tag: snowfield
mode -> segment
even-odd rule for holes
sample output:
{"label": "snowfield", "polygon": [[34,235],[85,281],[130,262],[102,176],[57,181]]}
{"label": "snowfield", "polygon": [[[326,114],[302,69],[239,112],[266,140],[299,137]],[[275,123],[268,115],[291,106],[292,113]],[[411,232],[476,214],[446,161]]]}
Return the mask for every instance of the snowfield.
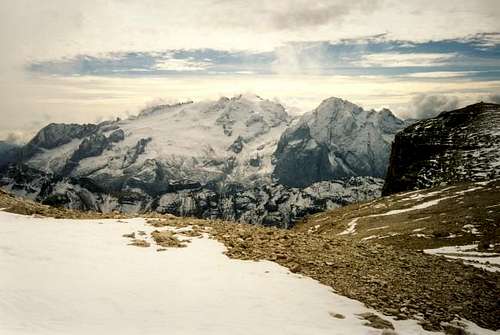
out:
{"label": "snowfield", "polygon": [[[217,241],[207,238],[193,238],[188,247],[156,252],[157,247],[141,248],[127,245],[130,240],[121,236],[141,229],[147,233],[154,229],[142,219],[118,220],[60,220],[17,215],[0,211],[0,334],[231,334],[382,334],[382,330],[367,327],[357,314],[371,311],[392,323],[397,334],[437,334],[424,331],[415,320],[397,321],[367,308],[359,302],[336,294],[331,289],[309,278],[294,274],[274,263],[232,260],[223,255],[224,246]],[[464,321],[471,333],[490,334],[494,333]],[[340,313],[345,319],[332,317]]]}

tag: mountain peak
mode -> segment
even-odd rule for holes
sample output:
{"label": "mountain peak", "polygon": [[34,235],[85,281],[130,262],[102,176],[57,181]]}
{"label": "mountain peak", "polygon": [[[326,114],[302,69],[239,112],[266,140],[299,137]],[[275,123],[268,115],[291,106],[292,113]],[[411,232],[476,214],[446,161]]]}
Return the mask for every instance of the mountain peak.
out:
{"label": "mountain peak", "polygon": [[256,103],[266,100],[264,99],[258,95],[253,93],[244,93],[237,95],[230,99],[233,100],[247,100],[253,102],[258,102]]}
{"label": "mountain peak", "polygon": [[277,179],[290,186],[306,186],[318,181],[325,180],[346,178],[358,176],[384,177],[389,159],[390,147],[395,134],[406,126],[405,122],[394,116],[389,110],[375,111],[365,111],[362,107],[343,99],[333,97],[323,101],[315,110],[306,114],[290,129],[281,138],[275,155],[278,161],[274,174]]}
{"label": "mountain peak", "polygon": [[363,109],[359,106],[347,100],[335,97],[331,97],[322,101],[321,103],[314,111],[317,117],[325,119],[335,120],[339,118],[350,118],[354,115],[359,114]]}

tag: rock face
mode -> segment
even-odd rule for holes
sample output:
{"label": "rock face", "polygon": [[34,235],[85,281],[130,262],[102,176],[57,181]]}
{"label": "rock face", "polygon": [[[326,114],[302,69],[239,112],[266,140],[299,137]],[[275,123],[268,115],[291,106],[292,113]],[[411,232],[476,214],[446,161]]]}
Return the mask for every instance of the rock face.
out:
{"label": "rock face", "polygon": [[378,196],[382,186],[381,178],[386,169],[389,146],[394,133],[405,124],[386,109],[380,112],[368,111],[346,101],[334,98],[326,100],[313,112],[306,115],[293,125],[294,120],[281,104],[252,95],[240,95],[232,98],[221,98],[216,101],[192,102],[148,108],[135,117],[124,120],[109,121],[94,125],[51,124],[41,130],[21,151],[18,159],[0,170],[0,187],[17,194],[46,203],[81,210],[136,212],[153,211],[206,218],[219,218],[267,225],[290,226],[297,219],[305,215],[359,201],[368,200]]}
{"label": "rock face", "polygon": [[318,108],[302,117],[295,125],[287,130],[280,139],[275,153],[276,165],[274,176],[283,184],[295,187],[305,187],[315,182],[357,176],[369,176],[383,178],[386,172],[391,144],[395,134],[406,126],[405,122],[394,116],[389,110],[385,109],[379,112],[373,111],[366,111],[354,104],[338,98],[331,98],[322,102]]}
{"label": "rock face", "polygon": [[434,118],[421,121],[409,126],[396,136],[392,149],[391,157],[383,194],[388,195],[393,193],[467,181],[475,181],[488,180],[500,177],[500,104],[478,103],[457,110],[445,112]]}
{"label": "rock face", "polygon": [[83,125],[75,124],[58,124],[52,123],[40,130],[36,136],[24,147],[23,154],[25,157],[29,157],[45,149],[52,149],[68,143],[78,137],[79,139],[92,134],[97,130],[97,126],[92,124]]}
{"label": "rock face", "polygon": [[0,168],[14,161],[18,158],[18,154],[20,150],[20,146],[14,143],[13,143],[6,141],[0,141]]}
{"label": "rock face", "polygon": [[[0,180],[0,186],[10,192],[53,206],[85,211],[105,212],[118,211],[126,213],[155,212],[210,219],[219,219],[286,228],[293,226],[294,222],[307,215],[335,208],[355,202],[370,200],[380,196],[383,180],[367,177],[354,177],[344,181],[328,181],[316,183],[304,189],[291,188],[275,183],[249,186],[236,183],[221,185],[212,184],[202,185],[198,183],[173,185],[161,182],[155,190],[137,178],[129,180],[111,191],[103,186],[105,184],[91,178],[81,177],[62,177],[58,175],[48,174],[24,165],[14,165],[9,168]],[[115,180],[116,185],[120,182]]]}

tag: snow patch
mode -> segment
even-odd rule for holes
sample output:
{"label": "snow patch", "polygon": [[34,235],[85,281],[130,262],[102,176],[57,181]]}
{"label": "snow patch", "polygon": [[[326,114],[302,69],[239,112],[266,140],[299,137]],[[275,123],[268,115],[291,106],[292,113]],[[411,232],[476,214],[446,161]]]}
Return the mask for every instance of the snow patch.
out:
{"label": "snow patch", "polygon": [[458,246],[452,246],[444,247],[433,249],[425,249],[424,253],[455,259],[459,259],[464,261],[464,263],[490,271],[495,272],[500,272],[500,253],[488,252],[481,252],[477,251],[477,244],[472,245]]}
{"label": "snow patch", "polygon": [[[268,261],[259,262],[232,260],[221,253],[226,249],[219,242],[207,238],[195,239],[185,248],[157,252],[155,247],[143,248],[126,245],[130,241],[121,235],[141,230],[150,233],[153,227],[146,224],[144,219],[112,220],[62,220],[32,217],[0,212],[0,235],[9,237],[0,239],[0,265],[2,272],[0,279],[0,334],[204,334],[378,334],[383,331],[366,327],[357,314],[371,312],[392,322],[398,334],[437,334],[423,330],[415,320],[397,321],[365,307],[362,303],[333,293],[331,289],[309,278],[292,274],[285,268]],[[332,317],[332,313],[344,315],[344,320]]]}

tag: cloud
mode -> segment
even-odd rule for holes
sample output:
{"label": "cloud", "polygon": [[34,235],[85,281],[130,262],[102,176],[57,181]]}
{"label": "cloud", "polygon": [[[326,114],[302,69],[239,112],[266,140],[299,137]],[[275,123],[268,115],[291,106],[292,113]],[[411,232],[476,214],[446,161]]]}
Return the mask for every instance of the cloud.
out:
{"label": "cloud", "polygon": [[500,94],[491,94],[489,95],[483,99],[486,103],[487,102],[493,103],[500,104]]}
{"label": "cloud", "polygon": [[[400,75],[405,74],[413,78],[444,78],[477,76],[486,73],[490,78],[496,74],[490,70],[500,70],[499,46],[477,49],[483,34],[467,40],[461,39],[418,43],[399,40],[389,40],[385,34],[339,41],[288,42],[267,52],[231,51],[216,49],[174,49],[151,51],[119,52],[96,55],[80,55],[49,60],[33,61],[26,67],[30,72],[65,76],[78,75],[96,75],[100,76],[121,75],[146,76],[157,75],[246,73],[261,74],[302,74],[325,75],[338,74],[377,75]],[[424,67],[418,73],[407,67]],[[489,36],[486,43],[491,43]],[[484,70],[479,67],[490,67]]]}
{"label": "cloud", "polygon": [[156,69],[170,71],[183,72],[202,71],[208,69],[212,62],[206,61],[195,61],[191,59],[174,59],[170,58],[168,59],[164,59],[156,63]]}
{"label": "cloud", "polygon": [[316,27],[331,23],[334,23],[339,26],[347,16],[354,12],[360,12],[367,13],[376,9],[381,4],[380,0],[344,1],[330,1],[292,1],[283,6],[274,7],[269,16],[270,22],[272,26],[278,29],[300,29],[306,27]]}
{"label": "cloud", "polygon": [[444,111],[453,110],[459,108],[459,98],[455,96],[435,95],[419,94],[412,99],[409,105],[410,110],[412,118],[422,119],[431,118],[436,116],[440,113]]}
{"label": "cloud", "polygon": [[416,67],[414,66],[426,67],[447,64],[458,55],[454,53],[449,54],[445,53],[398,53],[392,52],[390,53],[383,53],[363,55],[358,64],[363,67]]}
{"label": "cloud", "polygon": [[460,78],[479,73],[478,71],[434,71],[430,72],[419,72],[407,74],[405,75],[406,77],[417,78],[429,78],[433,79],[452,78]]}

